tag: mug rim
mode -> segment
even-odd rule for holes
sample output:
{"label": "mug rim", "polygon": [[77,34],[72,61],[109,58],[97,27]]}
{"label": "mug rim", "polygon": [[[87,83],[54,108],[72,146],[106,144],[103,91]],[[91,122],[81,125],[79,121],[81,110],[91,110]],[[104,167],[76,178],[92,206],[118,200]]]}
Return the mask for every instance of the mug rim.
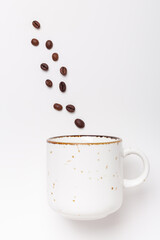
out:
{"label": "mug rim", "polygon": [[[100,145],[109,144],[118,143],[122,142],[122,139],[118,137],[111,136],[101,135],[65,135],[61,136],[51,137],[47,139],[47,143],[55,144],[70,145]],[[105,142],[86,142],[88,143],[84,142],[83,143],[81,142],[68,142],[56,141],[52,141],[52,139],[54,140],[55,138],[55,140],[60,138],[64,138],[65,137],[96,137],[103,138],[101,137],[107,138],[114,139],[112,142],[112,140],[107,142],[103,141]]]}

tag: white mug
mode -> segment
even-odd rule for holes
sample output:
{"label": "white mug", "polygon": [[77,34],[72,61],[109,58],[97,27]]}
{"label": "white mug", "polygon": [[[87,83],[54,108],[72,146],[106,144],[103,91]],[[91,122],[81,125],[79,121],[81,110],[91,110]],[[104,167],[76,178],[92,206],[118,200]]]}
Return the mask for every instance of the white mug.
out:
{"label": "white mug", "polygon": [[[123,187],[131,187],[136,186],[144,182],[148,175],[149,169],[149,163],[145,155],[137,150],[131,149],[122,150],[122,141],[120,138],[107,136],[82,135],[78,136],[66,136],[54,137],[47,140],[48,156],[47,160],[48,180],[48,193],[49,205],[56,211],[67,218],[79,220],[91,220],[103,218],[116,211],[121,207],[123,199]],[[144,168],[142,173],[138,178],[129,180],[123,178],[123,161],[126,156],[132,154],[134,154],[139,156],[143,163]]]}

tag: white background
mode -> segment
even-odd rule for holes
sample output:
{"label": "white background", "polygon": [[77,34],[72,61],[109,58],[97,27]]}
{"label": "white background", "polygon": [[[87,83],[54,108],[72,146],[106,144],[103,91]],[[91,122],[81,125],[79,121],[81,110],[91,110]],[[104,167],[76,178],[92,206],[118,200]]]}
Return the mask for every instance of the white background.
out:
{"label": "white background", "polygon": [[[141,240],[160,239],[160,234],[158,218],[160,211],[160,186],[160,159],[159,155],[160,137],[160,9],[160,1],[156,0],[120,0],[36,0],[10,0],[1,2],[0,16],[0,139],[0,239],[22,239],[71,240],[75,239],[100,240],[106,239],[113,240],[117,239],[122,240],[134,239]],[[63,134],[98,134],[119,136],[123,138],[124,147],[138,147],[144,151],[150,160],[151,170],[148,180],[140,186],[133,189],[124,190],[124,202],[122,208],[116,213],[102,220],[90,222],[76,222],[64,219],[55,213],[48,207],[46,195],[46,138]],[[125,177],[136,177],[141,172],[142,168],[139,158],[129,158],[124,167]],[[64,106],[69,103],[75,104],[77,110],[75,114],[70,114],[64,110],[57,113],[51,106],[56,102],[60,102]],[[73,122],[76,117],[84,119],[86,123],[85,129],[81,130],[76,127]],[[67,91],[64,95],[58,89],[58,82],[65,79],[67,83]],[[68,76],[65,78],[59,74],[59,68],[63,65],[68,68]],[[33,28],[31,23],[34,19],[39,20],[42,26],[40,31]],[[47,62],[51,68],[48,73],[42,71],[39,66],[43,62]],[[54,46],[52,50],[48,50],[43,46],[48,39],[53,40]],[[29,43],[33,37],[39,38],[40,43],[39,47],[34,47]],[[54,85],[52,89],[48,89],[43,82],[48,78],[52,79]],[[51,60],[51,55],[54,51],[59,53],[59,61],[56,63]]]}

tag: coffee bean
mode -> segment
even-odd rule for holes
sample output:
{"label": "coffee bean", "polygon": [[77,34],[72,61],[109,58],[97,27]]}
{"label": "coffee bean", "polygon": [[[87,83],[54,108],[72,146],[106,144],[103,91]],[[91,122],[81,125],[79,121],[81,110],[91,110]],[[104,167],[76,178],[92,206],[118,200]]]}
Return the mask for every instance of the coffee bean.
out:
{"label": "coffee bean", "polygon": [[61,67],[60,69],[60,73],[64,76],[67,75],[67,68],[65,67]]}
{"label": "coffee bean", "polygon": [[67,111],[73,113],[71,112],[75,112],[75,107],[72,105],[70,104],[66,106],[66,109]]}
{"label": "coffee bean", "polygon": [[47,49],[51,49],[53,46],[53,44],[51,40],[47,40],[49,41],[46,41],[46,47]]}
{"label": "coffee bean", "polygon": [[52,87],[52,85],[53,85],[51,80],[47,79],[45,82],[45,83],[48,87]]}
{"label": "coffee bean", "polygon": [[79,128],[84,128],[85,124],[83,120],[79,119],[76,119],[75,121],[75,125]]}
{"label": "coffee bean", "polygon": [[35,19],[32,23],[33,26],[38,29],[40,28],[40,23],[37,21]]}
{"label": "coffee bean", "polygon": [[39,45],[39,41],[37,39],[33,38],[31,41],[32,45],[37,46]]}
{"label": "coffee bean", "polygon": [[57,61],[59,57],[57,53],[53,53],[52,56],[53,61]]}
{"label": "coffee bean", "polygon": [[56,103],[53,105],[54,109],[55,109],[59,111],[61,111],[63,108],[61,104]]}
{"label": "coffee bean", "polygon": [[59,87],[59,88],[61,92],[65,92],[66,90],[66,84],[64,82],[60,82]]}
{"label": "coffee bean", "polygon": [[48,71],[49,68],[47,64],[46,63],[42,63],[40,66],[42,70],[47,71]]}

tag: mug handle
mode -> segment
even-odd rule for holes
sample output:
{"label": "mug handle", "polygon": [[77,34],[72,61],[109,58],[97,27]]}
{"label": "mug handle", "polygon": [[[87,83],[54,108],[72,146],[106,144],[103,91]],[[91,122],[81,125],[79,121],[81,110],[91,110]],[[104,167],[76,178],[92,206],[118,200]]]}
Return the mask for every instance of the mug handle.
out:
{"label": "mug handle", "polygon": [[129,155],[134,154],[138,156],[139,156],[143,163],[143,169],[144,167],[142,174],[138,177],[134,179],[124,179],[124,187],[129,188],[129,187],[133,187],[138,185],[145,181],[146,177],[147,178],[149,171],[150,168],[148,159],[147,158],[143,153],[138,150],[132,149],[127,149],[125,150],[124,151],[124,158]]}

